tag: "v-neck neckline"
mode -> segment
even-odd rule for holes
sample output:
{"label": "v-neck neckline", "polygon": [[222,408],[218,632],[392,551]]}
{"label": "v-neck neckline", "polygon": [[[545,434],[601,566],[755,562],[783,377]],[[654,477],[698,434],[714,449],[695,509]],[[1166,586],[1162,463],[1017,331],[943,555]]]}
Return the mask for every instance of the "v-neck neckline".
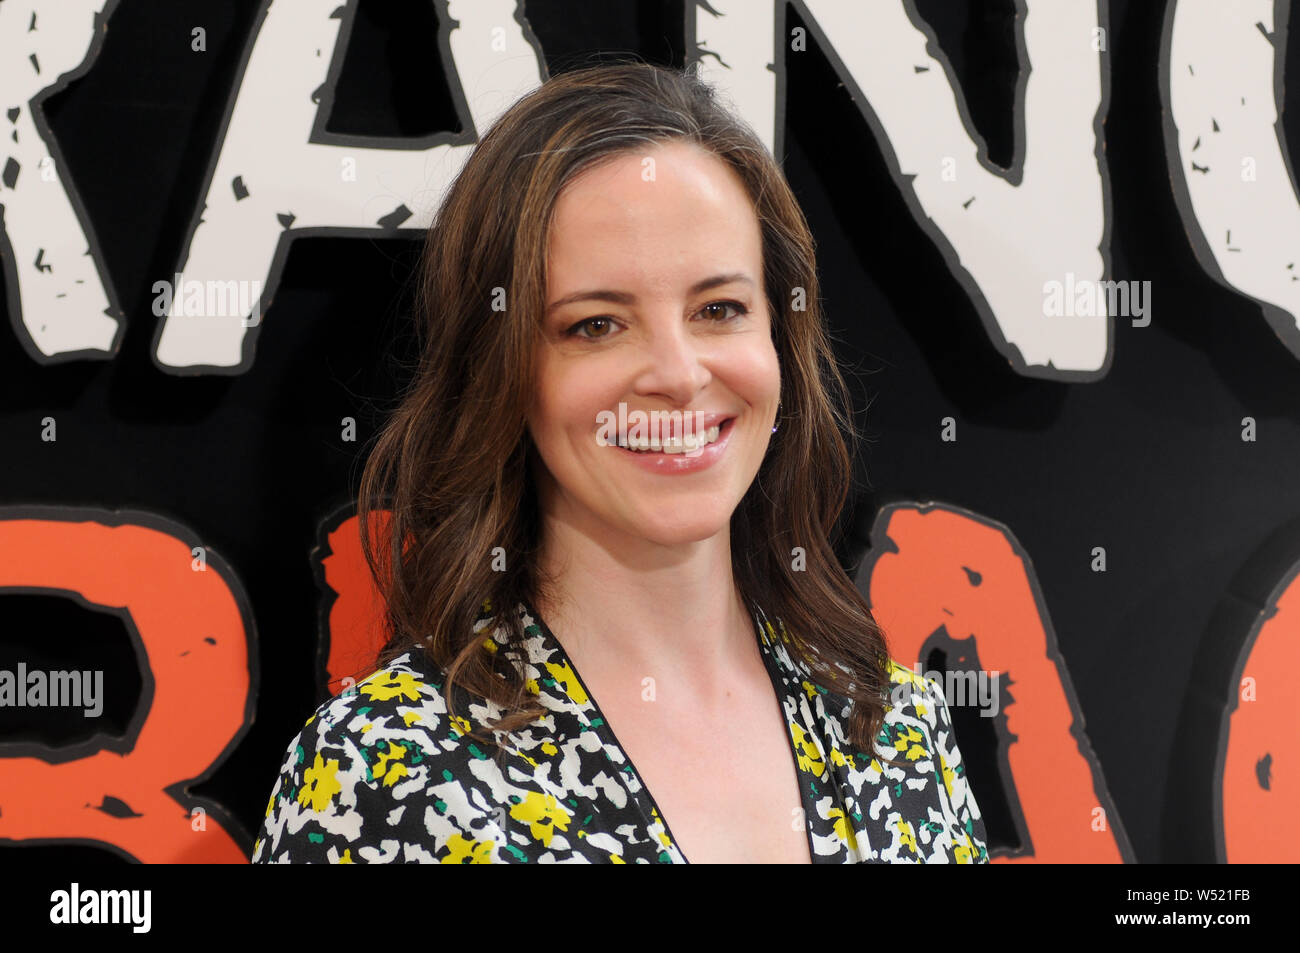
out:
{"label": "v-neck neckline", "polygon": [[[691,864],[670,826],[667,816],[658,804],[627,750],[619,741],[612,725],[573,660],[532,603],[524,599],[524,608],[537,626],[545,645],[554,651],[553,664],[567,667],[583,697],[587,698],[592,710],[582,713],[601,741],[617,750],[622,756],[627,770],[636,782],[637,790],[631,793],[650,825],[657,818],[673,848],[684,864]],[[787,691],[776,668],[775,647],[766,646],[767,637],[761,628],[767,617],[761,610],[751,606],[750,617],[757,639],[760,656],[772,687],[795,777],[803,816],[803,831],[811,865],[819,862],[812,835],[816,807],[799,765],[799,756],[790,728],[791,717],[797,718],[798,708],[796,703],[794,717],[786,713],[784,702]],[[578,709],[586,707],[574,699],[570,686],[560,686],[568,703]],[[810,732],[812,725],[801,725],[804,732]]]}

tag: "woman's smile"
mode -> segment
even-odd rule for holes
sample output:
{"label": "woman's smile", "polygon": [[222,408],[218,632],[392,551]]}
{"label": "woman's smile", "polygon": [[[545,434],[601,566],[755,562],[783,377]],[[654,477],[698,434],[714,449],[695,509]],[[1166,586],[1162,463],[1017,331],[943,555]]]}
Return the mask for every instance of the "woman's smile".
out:
{"label": "woman's smile", "polygon": [[631,464],[649,472],[664,475],[674,475],[694,473],[714,466],[725,454],[733,432],[735,417],[728,419],[722,424],[704,432],[705,445],[688,451],[636,450],[615,446],[617,453]]}

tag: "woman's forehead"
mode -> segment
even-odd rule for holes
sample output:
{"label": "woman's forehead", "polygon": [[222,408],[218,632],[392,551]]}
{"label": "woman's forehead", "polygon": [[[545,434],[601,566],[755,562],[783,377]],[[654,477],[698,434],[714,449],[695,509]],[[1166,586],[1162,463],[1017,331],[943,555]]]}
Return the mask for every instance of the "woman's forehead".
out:
{"label": "woman's forehead", "polygon": [[642,179],[636,157],[631,155],[616,168],[602,170],[563,193],[558,201],[548,239],[547,258],[552,277],[564,283],[572,270],[588,279],[594,271],[613,279],[638,280],[666,271],[676,275],[686,265],[713,273],[753,266],[761,246],[760,229],[756,213],[741,183],[720,160],[712,157],[687,164],[646,166],[654,179]]}

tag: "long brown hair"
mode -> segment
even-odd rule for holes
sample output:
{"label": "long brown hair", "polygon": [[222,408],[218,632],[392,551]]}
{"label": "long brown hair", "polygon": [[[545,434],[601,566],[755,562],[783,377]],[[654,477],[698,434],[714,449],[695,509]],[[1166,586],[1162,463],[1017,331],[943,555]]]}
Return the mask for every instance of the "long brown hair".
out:
{"label": "long brown hair", "polygon": [[[554,76],[506,110],[474,148],[427,231],[414,289],[420,359],[413,380],[373,447],[362,477],[358,505],[365,557],[386,604],[387,643],[376,660],[380,668],[407,651],[419,652],[446,672],[445,696],[455,719],[457,690],[493,701],[505,711],[491,730],[508,733],[545,714],[508,658],[522,658],[523,627],[516,606],[548,591],[536,565],[541,522],[531,470],[536,450],[524,425],[546,292],[546,244],[556,199],[567,183],[591,164],[650,144],[682,139],[700,145],[733,168],[746,187],[761,226],[764,280],[782,377],[780,425],[756,478],[731,518],[733,572],[743,598],[773,620],[824,687],[853,705],[847,740],[870,757],[890,690],[885,636],[840,565],[829,540],[849,488],[854,431],[846,416],[847,391],[823,325],[812,234],[784,176],[768,149],[743,120],[731,114],[694,73],[632,61],[580,68]],[[489,651],[482,636],[499,626],[503,644]]]}

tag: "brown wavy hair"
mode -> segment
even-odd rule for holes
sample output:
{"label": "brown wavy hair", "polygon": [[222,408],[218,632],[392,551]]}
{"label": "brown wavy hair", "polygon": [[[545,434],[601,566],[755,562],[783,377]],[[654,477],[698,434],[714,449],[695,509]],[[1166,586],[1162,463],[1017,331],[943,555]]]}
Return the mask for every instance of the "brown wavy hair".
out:
{"label": "brown wavy hair", "polygon": [[[500,705],[505,713],[488,727],[507,734],[546,714],[510,659],[522,659],[523,626],[516,607],[551,591],[537,564],[541,521],[532,477],[536,451],[525,425],[547,285],[546,254],[553,209],[565,184],[593,164],[649,145],[682,139],[699,145],[730,166],[743,182],[761,225],[764,280],[782,380],[780,422],[758,474],[730,520],[733,572],[742,596],[782,629],[822,686],[852,705],[847,740],[869,756],[882,723],[890,687],[885,636],[833,551],[829,538],[848,493],[855,433],[845,414],[848,394],[824,328],[812,234],[779,165],[751,127],[728,111],[696,73],[633,61],[582,67],[551,77],[504,112],[473,149],[427,231],[414,286],[419,361],[412,380],[375,443],[362,475],[358,506],[364,555],[386,604],[387,642],[376,660],[380,669],[405,652],[419,652],[446,673],[444,692],[453,718],[465,691]],[[483,634],[499,627],[501,646],[490,652]],[[493,569],[497,546],[506,554],[506,571]],[[804,569],[793,568],[796,547],[804,550]],[[499,748],[497,738],[469,734]]]}

